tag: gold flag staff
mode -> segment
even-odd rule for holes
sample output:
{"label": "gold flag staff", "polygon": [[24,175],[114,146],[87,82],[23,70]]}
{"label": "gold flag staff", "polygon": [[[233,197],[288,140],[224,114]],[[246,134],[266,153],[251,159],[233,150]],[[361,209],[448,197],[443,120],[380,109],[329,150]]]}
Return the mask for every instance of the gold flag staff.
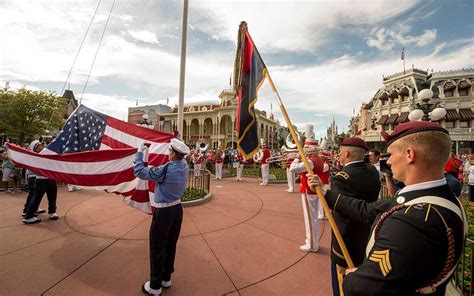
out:
{"label": "gold flag staff", "polygon": [[[331,212],[329,208],[326,200],[320,186],[316,186],[315,190],[320,200],[331,227],[342,251],[344,257],[348,265],[348,268],[353,268],[355,267],[345,244]],[[293,139],[297,146],[299,154],[305,165],[308,174],[314,174],[307,159],[304,153],[304,151],[299,141],[295,130],[294,129],[292,124],[277,90],[267,70],[266,72],[266,76],[274,93],[275,93],[278,100],[281,111],[289,128],[291,134]]]}

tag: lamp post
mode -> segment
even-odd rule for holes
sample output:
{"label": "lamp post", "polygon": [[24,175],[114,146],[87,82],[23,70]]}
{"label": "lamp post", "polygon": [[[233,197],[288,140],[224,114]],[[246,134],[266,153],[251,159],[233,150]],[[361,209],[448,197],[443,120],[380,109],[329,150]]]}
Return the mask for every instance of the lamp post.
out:
{"label": "lamp post", "polygon": [[153,125],[151,121],[148,121],[149,117],[148,114],[144,113],[142,117],[143,119],[142,121],[138,123],[140,126],[148,128],[153,129]]}
{"label": "lamp post", "polygon": [[410,121],[437,121],[441,119],[446,116],[446,108],[438,107],[439,103],[433,103],[431,100],[434,93],[429,89],[423,89],[418,93],[418,97],[422,102],[415,104],[415,109],[411,111],[408,117]]}

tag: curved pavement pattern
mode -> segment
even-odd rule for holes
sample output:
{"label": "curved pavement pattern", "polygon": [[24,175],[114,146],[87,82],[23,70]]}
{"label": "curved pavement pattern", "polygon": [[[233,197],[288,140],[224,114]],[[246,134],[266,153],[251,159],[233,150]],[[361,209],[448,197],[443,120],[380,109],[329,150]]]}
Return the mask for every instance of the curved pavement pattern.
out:
{"label": "curved pavement pattern", "polygon": [[[321,222],[320,253],[303,254],[298,248],[304,239],[304,228],[300,197],[299,193],[287,194],[285,184],[260,186],[256,179],[246,178],[239,183],[230,178],[211,182],[213,197],[207,204],[185,208],[183,225],[178,247],[172,288],[164,291],[163,295],[331,295],[329,259],[330,231],[329,224]],[[0,295],[141,295],[140,286],[147,278],[149,270],[148,251],[148,230],[151,217],[129,207],[123,203],[119,197],[99,191],[84,190],[70,193],[60,187],[58,202],[59,221],[49,221],[46,214],[40,215],[44,222],[33,225],[22,225],[20,215],[26,194],[15,195],[0,193]],[[45,197],[41,207],[47,208],[47,202]]]}

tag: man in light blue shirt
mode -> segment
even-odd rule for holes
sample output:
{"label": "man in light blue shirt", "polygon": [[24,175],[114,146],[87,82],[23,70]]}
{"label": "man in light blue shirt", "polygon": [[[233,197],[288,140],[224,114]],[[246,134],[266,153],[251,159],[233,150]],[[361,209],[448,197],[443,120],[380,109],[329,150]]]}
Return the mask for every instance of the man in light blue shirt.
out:
{"label": "man in light blue shirt", "polygon": [[172,139],[169,148],[169,162],[164,165],[150,168],[144,165],[143,154],[151,144],[143,143],[138,150],[134,164],[134,173],[139,179],[156,181],[154,197],[154,204],[152,204],[155,208],[150,228],[150,280],[144,283],[141,290],[146,294],[153,295],[161,295],[162,288],[169,288],[171,285],[171,275],[174,271],[174,265],[176,250],[176,245],[179,237],[183,216],[183,210],[181,204],[181,198],[184,194],[189,171],[189,167],[184,157],[191,151],[182,141],[176,139]]}

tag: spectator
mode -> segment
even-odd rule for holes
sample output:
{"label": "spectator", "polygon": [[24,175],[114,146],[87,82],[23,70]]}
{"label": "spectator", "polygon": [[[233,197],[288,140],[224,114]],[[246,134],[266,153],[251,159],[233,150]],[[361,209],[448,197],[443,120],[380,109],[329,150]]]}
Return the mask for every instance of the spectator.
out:
{"label": "spectator", "polygon": [[457,179],[459,175],[459,174],[462,170],[461,171],[462,166],[462,162],[458,159],[457,159],[455,151],[451,151],[450,157],[447,162],[444,169],[446,170],[444,171],[452,175]]}
{"label": "spectator", "polygon": [[18,193],[18,190],[16,186],[16,182],[13,182],[13,191],[9,189],[9,183],[10,179],[14,174],[15,166],[10,160],[8,156],[7,147],[8,146],[5,146],[5,150],[2,154],[3,163],[2,164],[2,171],[3,175],[2,178],[4,189],[6,193],[11,193],[13,192]]}
{"label": "spectator", "polygon": [[467,176],[469,188],[469,199],[472,203],[474,200],[474,163],[472,160],[473,156],[471,153],[468,157],[468,159],[465,164],[465,172]]}

